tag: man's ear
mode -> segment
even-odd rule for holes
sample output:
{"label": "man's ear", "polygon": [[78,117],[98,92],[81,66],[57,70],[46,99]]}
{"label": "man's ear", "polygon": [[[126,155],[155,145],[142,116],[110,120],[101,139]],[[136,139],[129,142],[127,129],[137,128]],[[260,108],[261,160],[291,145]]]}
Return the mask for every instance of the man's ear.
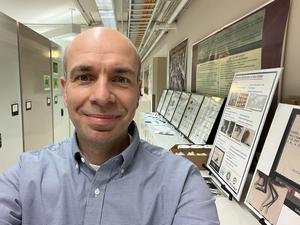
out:
{"label": "man's ear", "polygon": [[66,81],[67,83],[65,76],[61,76],[60,79],[60,84],[63,92],[64,100],[64,104],[67,108],[67,102],[66,87]]}
{"label": "man's ear", "polygon": [[138,108],[139,104],[139,100],[141,96],[141,90],[142,84],[142,80],[138,80],[138,91],[137,95],[138,95],[137,107],[135,108]]}

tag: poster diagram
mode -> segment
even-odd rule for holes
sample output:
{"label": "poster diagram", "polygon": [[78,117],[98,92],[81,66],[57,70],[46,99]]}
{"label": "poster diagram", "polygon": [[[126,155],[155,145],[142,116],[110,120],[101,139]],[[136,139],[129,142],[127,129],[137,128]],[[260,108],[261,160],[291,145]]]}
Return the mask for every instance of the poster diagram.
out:
{"label": "poster diagram", "polygon": [[[216,176],[226,187],[233,195],[239,201],[244,186],[251,163],[264,123],[266,117],[282,70],[280,69],[267,69],[265,70],[260,70],[247,72],[243,72],[235,74],[230,90],[213,146],[212,152],[208,162],[208,166]],[[252,95],[266,96],[261,99],[263,107],[258,110],[259,106],[248,103]],[[222,161],[216,161],[214,156],[220,155],[220,151],[223,154]],[[246,108],[250,104],[251,107]]]}

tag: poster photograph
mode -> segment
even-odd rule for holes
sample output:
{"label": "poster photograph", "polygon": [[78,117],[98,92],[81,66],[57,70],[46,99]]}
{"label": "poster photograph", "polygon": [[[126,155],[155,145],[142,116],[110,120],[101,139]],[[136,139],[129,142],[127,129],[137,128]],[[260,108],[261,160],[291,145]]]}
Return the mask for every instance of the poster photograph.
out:
{"label": "poster photograph", "polygon": [[239,93],[231,93],[228,105],[233,106],[235,106],[239,95]]}
{"label": "poster photograph", "polygon": [[[266,117],[276,89],[279,78],[283,70],[279,68],[277,69],[270,69],[237,73],[234,77],[230,91],[224,109],[220,123],[213,145],[212,157],[216,148],[224,152],[223,160],[217,170],[211,156],[208,161],[208,166],[220,181],[222,182],[238,201],[240,198],[256,148],[264,123]],[[246,109],[246,107],[249,97],[253,92],[254,94],[267,96],[266,102],[263,109],[261,111]]]}
{"label": "poster photograph", "polygon": [[245,108],[248,97],[248,93],[240,93],[237,99],[235,106],[241,108]]}
{"label": "poster photograph", "polygon": [[216,146],[213,152],[212,159],[211,163],[212,161],[212,165],[216,171],[219,171],[224,155],[224,152],[220,149],[217,147]]}
{"label": "poster photograph", "polygon": [[250,205],[262,216],[272,224],[276,224],[278,220],[281,211],[288,191],[288,188],[283,184],[268,176],[261,172],[262,171],[257,170],[255,175],[253,179],[252,185],[251,185],[247,200]]}
{"label": "poster photograph", "polygon": [[222,127],[221,125],[220,131],[224,133],[225,134],[226,134],[229,126],[229,122],[231,122],[225,119],[222,121]]}
{"label": "poster photograph", "polygon": [[262,109],[263,109],[267,99],[267,96],[265,95],[260,95],[253,93],[251,95],[250,93],[247,103],[246,108],[252,110],[258,111],[262,111]]}
{"label": "poster photograph", "polygon": [[172,49],[170,50],[169,55],[169,88],[173,90],[185,91],[186,87],[186,83],[187,57],[187,49],[188,39],[186,39]]}

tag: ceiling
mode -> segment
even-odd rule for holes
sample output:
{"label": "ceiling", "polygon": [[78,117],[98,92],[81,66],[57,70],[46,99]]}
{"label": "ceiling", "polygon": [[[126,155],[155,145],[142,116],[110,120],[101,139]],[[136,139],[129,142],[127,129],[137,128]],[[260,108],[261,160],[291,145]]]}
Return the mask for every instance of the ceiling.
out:
{"label": "ceiling", "polygon": [[[64,46],[68,44],[71,39],[67,34],[73,33],[77,33],[91,26],[103,26],[103,21],[97,7],[96,0],[28,0],[24,1],[12,0],[0,0],[0,11],[47,37]],[[117,29],[118,30],[128,36],[135,45],[140,53],[141,57],[145,57],[153,47],[158,40],[170,29],[176,29],[176,21],[182,12],[189,4],[193,0],[112,0],[116,19]]]}

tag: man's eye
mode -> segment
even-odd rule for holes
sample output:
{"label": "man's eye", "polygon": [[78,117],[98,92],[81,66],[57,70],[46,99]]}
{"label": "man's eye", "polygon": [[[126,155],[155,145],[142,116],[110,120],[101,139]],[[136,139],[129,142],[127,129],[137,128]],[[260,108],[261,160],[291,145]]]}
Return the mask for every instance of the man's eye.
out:
{"label": "man's eye", "polygon": [[123,83],[128,83],[129,81],[130,80],[124,77],[117,77],[113,79],[114,82]]}
{"label": "man's eye", "polygon": [[92,79],[90,76],[86,75],[81,75],[77,77],[77,80],[82,81],[91,81]]}

